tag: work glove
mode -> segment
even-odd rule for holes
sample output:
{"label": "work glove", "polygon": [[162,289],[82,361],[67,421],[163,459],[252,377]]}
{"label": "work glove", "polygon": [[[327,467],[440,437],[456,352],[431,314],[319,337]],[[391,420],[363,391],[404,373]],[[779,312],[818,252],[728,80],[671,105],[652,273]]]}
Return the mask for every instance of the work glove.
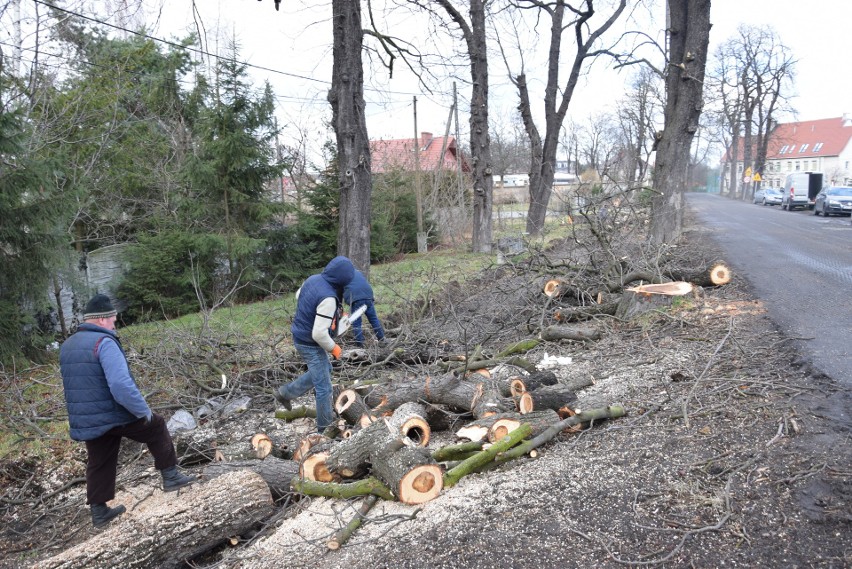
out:
{"label": "work glove", "polygon": [[341,356],[342,350],[340,346],[336,344],[335,345],[331,352],[332,357],[336,360],[339,360]]}

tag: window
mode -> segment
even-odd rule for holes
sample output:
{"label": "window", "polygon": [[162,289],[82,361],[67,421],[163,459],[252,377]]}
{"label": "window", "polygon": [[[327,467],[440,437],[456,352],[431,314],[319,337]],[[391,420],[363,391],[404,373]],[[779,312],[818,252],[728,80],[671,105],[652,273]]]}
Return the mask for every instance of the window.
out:
{"label": "window", "polygon": [[812,164],[811,169],[813,171],[817,171],[818,167],[817,164],[819,163],[815,160],[812,160],[811,163]]}
{"label": "window", "polygon": [[791,161],[787,161],[787,170],[788,172],[792,171],[792,163]]}
{"label": "window", "polygon": [[800,171],[800,161],[796,160],[798,161],[795,161],[795,171]]}
{"label": "window", "polygon": [[823,143],[821,142],[815,144],[812,151],[815,152],[819,152],[821,149],[823,145]]}
{"label": "window", "polygon": [[809,145],[810,144],[804,143],[806,144],[802,144],[799,151],[801,153],[806,151]]}

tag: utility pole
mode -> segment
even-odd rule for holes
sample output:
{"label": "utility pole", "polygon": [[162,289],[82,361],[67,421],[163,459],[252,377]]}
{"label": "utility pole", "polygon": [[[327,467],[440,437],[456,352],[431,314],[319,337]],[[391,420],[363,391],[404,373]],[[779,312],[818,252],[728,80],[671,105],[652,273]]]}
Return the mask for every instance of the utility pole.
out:
{"label": "utility pole", "polygon": [[414,122],[414,146],[415,182],[417,221],[417,247],[418,253],[425,253],[427,250],[427,238],[423,226],[421,176],[419,155],[420,149],[419,135],[417,121],[417,98],[413,96]]}

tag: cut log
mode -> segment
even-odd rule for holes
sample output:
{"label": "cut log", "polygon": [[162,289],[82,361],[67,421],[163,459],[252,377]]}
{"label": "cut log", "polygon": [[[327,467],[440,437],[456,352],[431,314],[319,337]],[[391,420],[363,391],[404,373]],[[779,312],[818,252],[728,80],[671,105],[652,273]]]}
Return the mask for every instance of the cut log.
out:
{"label": "cut log", "polygon": [[540,334],[541,338],[546,341],[570,340],[579,341],[587,341],[598,340],[601,335],[600,330],[592,326],[576,325],[553,325],[542,330]]}
{"label": "cut log", "polygon": [[671,297],[656,295],[642,295],[630,292],[625,292],[622,297],[617,310],[615,316],[623,320],[629,320],[638,315],[646,313],[653,310],[659,310],[668,309],[671,305]]}
{"label": "cut log", "polygon": [[721,262],[717,262],[708,268],[704,268],[695,270],[671,270],[666,272],[666,276],[673,280],[686,281],[702,287],[721,286],[729,283],[732,277],[732,273],[729,267],[725,264]]}
{"label": "cut log", "polygon": [[402,444],[396,431],[389,425],[387,419],[381,419],[358,431],[349,438],[341,441],[330,448],[325,464],[326,468],[335,476],[342,478],[359,478],[368,472],[372,456],[390,446],[397,448]]}
{"label": "cut log", "polygon": [[245,440],[218,446],[215,450],[215,454],[214,461],[221,461],[232,462],[253,459],[263,459],[269,456],[274,456],[278,458],[288,458],[290,453],[286,445],[276,445],[269,436],[264,433],[257,433],[251,437],[250,441]]}
{"label": "cut log", "polygon": [[335,409],[338,415],[344,419],[347,424],[363,426],[375,421],[375,417],[359,393],[353,389],[346,389],[339,394],[335,401]]}
{"label": "cut log", "polygon": [[493,443],[499,441],[510,433],[516,430],[523,424],[528,424],[532,427],[531,436],[536,436],[554,424],[558,423],[560,418],[556,411],[550,409],[546,409],[541,411],[536,411],[522,416],[518,415],[514,417],[505,417],[495,421],[489,430],[488,435],[488,440]]}
{"label": "cut log", "polygon": [[538,410],[550,409],[556,411],[566,406],[571,406],[577,399],[576,393],[569,386],[562,384],[557,385],[542,387],[529,394],[533,400],[535,408]]}
{"label": "cut log", "polygon": [[529,375],[529,376],[516,378],[525,392],[532,392],[544,386],[556,385],[559,381],[556,375],[552,371],[544,370]]}
{"label": "cut log", "polygon": [[365,399],[366,403],[373,408],[373,413],[385,413],[394,409],[407,402],[414,401],[424,401],[434,404],[442,405],[454,410],[471,413],[478,417],[514,409],[515,405],[511,399],[501,397],[493,382],[476,373],[467,378],[459,378],[452,374],[437,377],[428,376],[424,379],[407,379],[377,386]]}
{"label": "cut log", "polygon": [[425,407],[419,403],[409,402],[397,408],[391,417],[388,421],[388,425],[392,433],[399,438],[407,438],[419,446],[423,447],[427,446],[430,438],[431,432],[430,426],[425,418],[426,414]]}
{"label": "cut log", "polygon": [[127,505],[128,511],[92,538],[50,558],[34,563],[32,569],[88,569],[96,567],[112,567],[125,569],[170,568],[184,567],[187,561],[213,548],[232,536],[245,533],[260,521],[269,517],[273,510],[272,496],[264,478],[253,472],[243,470],[218,477],[206,483],[193,486],[177,495],[148,496],[140,503]]}
{"label": "cut log", "polygon": [[263,478],[270,490],[274,499],[278,500],[292,492],[291,483],[293,479],[299,475],[299,465],[296,461],[280,459],[270,456],[263,460],[251,460],[236,462],[216,462],[208,464],[202,471],[202,479],[206,480],[213,479],[226,474],[242,470],[248,470],[254,472]]}
{"label": "cut log", "polygon": [[293,460],[299,462],[304,458],[312,447],[322,443],[328,442],[328,438],[318,433],[314,433],[307,436],[300,441],[298,446],[292,457]]}
{"label": "cut log", "polygon": [[551,279],[546,281],[543,287],[543,291],[545,295],[551,298],[555,298],[561,296],[568,287],[568,283],[561,279]]}
{"label": "cut log", "polygon": [[420,447],[404,447],[396,450],[388,449],[388,453],[380,453],[372,458],[372,471],[374,475],[388,486],[400,502],[411,505],[421,504],[430,501],[440,494],[443,487],[443,472],[428,450]]}
{"label": "cut log", "polygon": [[646,284],[624,289],[629,292],[648,294],[672,296],[682,296],[691,293],[693,289],[692,283],[681,281],[673,281],[675,282]]}
{"label": "cut log", "polygon": [[505,412],[507,413],[496,414],[479,418],[466,424],[455,433],[458,438],[466,438],[473,442],[487,440],[489,431],[496,421],[505,418],[518,418],[519,414],[515,412]]}
{"label": "cut log", "polygon": [[530,393],[525,392],[512,399],[515,401],[517,411],[523,415],[531,412],[535,410],[534,400]]}
{"label": "cut log", "polygon": [[329,471],[326,464],[329,453],[334,446],[333,441],[324,436],[324,441],[313,445],[305,452],[301,456],[299,473],[300,477],[321,482],[329,482],[336,481],[340,478]]}
{"label": "cut log", "polygon": [[212,429],[206,428],[198,428],[191,431],[177,433],[173,439],[180,466],[189,466],[206,463],[210,462],[215,459],[217,443],[217,434]]}

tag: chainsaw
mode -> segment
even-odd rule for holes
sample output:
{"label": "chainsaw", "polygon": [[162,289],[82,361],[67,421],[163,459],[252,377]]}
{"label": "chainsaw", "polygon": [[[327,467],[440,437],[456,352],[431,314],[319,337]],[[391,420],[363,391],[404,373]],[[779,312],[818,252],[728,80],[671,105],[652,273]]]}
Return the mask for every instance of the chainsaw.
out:
{"label": "chainsaw", "polygon": [[345,315],[341,318],[339,327],[338,336],[342,335],[349,330],[354,322],[361,318],[361,317],[366,311],[368,305],[363,305],[356,310],[350,315]]}

